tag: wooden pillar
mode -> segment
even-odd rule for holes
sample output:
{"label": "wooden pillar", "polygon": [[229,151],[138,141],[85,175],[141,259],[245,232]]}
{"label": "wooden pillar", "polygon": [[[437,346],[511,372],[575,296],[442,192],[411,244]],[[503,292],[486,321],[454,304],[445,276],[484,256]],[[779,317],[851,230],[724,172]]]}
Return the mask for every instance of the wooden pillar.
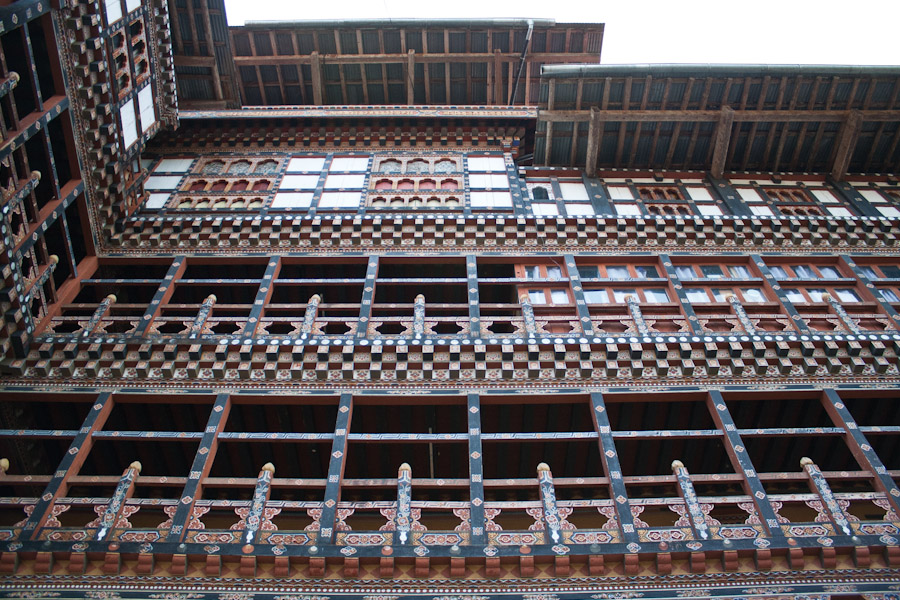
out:
{"label": "wooden pillar", "polygon": [[320,524],[318,540],[322,544],[332,544],[335,540],[337,518],[337,506],[341,496],[341,484],[347,451],[347,438],[352,416],[352,394],[344,393],[340,397],[332,445],[332,450],[329,465],[322,511],[320,518]]}
{"label": "wooden pillar", "polygon": [[848,168],[858,139],[862,124],[862,112],[858,110],[852,110],[843,122],[839,131],[836,143],[836,150],[834,154],[831,171],[831,176],[834,181],[841,181],[846,174]]}
{"label": "wooden pillar", "polygon": [[310,65],[311,71],[311,80],[313,91],[313,100],[315,105],[323,105],[324,103],[322,76],[320,57],[319,52],[315,51],[310,55],[311,61]]}
{"label": "wooden pillar", "polygon": [[[588,177],[595,177],[603,124],[600,115],[600,111],[598,107],[591,107],[590,112],[590,116],[586,156],[586,163],[585,172]],[[577,130],[577,122],[572,126]]]}
{"label": "wooden pillar", "polygon": [[734,120],[734,110],[727,106],[722,108],[720,116],[716,126],[714,138],[714,146],[711,173],[714,178],[720,178],[723,176]]}

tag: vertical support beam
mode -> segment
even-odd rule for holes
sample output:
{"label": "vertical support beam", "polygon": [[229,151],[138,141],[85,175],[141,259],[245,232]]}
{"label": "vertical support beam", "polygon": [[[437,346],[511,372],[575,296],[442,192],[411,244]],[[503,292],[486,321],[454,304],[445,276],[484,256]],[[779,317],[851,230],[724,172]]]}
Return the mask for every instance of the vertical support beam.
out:
{"label": "vertical support beam", "polygon": [[318,540],[319,544],[329,544],[334,543],[337,511],[337,505],[340,501],[341,493],[341,481],[343,476],[347,446],[347,438],[352,416],[352,396],[348,392],[340,395],[338,411],[336,420],[322,512],[320,518],[320,526]]}
{"label": "vertical support beam", "polygon": [[101,320],[108,312],[117,299],[115,295],[109,293],[99,305],[83,328],[81,334],[84,337],[90,336]]}
{"label": "vertical support beam", "polygon": [[280,257],[276,256],[269,259],[267,266],[265,271],[247,322],[242,332],[242,336],[253,336],[264,314],[265,307],[272,295],[274,287],[274,281],[280,270]]}
{"label": "vertical support beam", "polygon": [[668,254],[660,254],[660,260],[669,280],[672,282],[672,287],[681,305],[682,311],[687,318],[687,322],[693,334],[703,334],[703,330],[699,323],[692,305],[687,298],[686,291],[673,265],[671,258]]}
{"label": "vertical support beam", "polygon": [[414,300],[413,331],[414,336],[416,339],[420,339],[424,336],[425,330],[425,296],[419,293]]}
{"label": "vertical support beam", "polygon": [[77,474],[91,449],[93,443],[92,434],[101,429],[113,407],[112,393],[105,392],[98,395],[97,399],[85,419],[78,433],[71,443],[67,451],[41,496],[39,497],[31,515],[26,521],[23,530],[23,537],[34,539],[39,529],[45,522],[50,512],[52,506],[59,497],[65,496],[68,490],[68,480]]}
{"label": "vertical support beam", "polygon": [[734,313],[737,317],[746,334],[753,335],[757,333],[756,329],[736,295],[732,293],[728,293],[727,298],[731,306]]}
{"label": "vertical support beam", "polygon": [[617,453],[615,447],[611,428],[602,393],[593,391],[590,396],[592,408],[591,412],[595,431],[597,432],[600,452],[606,474],[609,480],[610,495],[614,502],[618,522],[623,542],[637,545],[639,537],[635,530],[634,521]]}
{"label": "vertical support beam", "polygon": [[875,484],[877,489],[885,494],[893,509],[900,514],[900,489],[876,454],[864,435],[859,430],[857,424],[838,394],[834,389],[826,389],[824,394],[823,401],[826,410],[834,423],[845,431],[845,439],[851,452],[861,466],[875,474]]}
{"label": "vertical support beam", "polygon": [[411,485],[412,477],[411,468],[408,463],[403,463],[398,470],[397,491],[397,504],[394,522],[395,530],[398,536],[395,542],[404,545],[409,541],[409,534],[411,530]]}
{"label": "vertical support beam", "polygon": [[813,492],[817,494],[822,504],[823,509],[838,529],[846,535],[851,535],[852,531],[847,517],[839,505],[823,474],[816,464],[809,457],[802,457],[800,463],[808,477],[810,486]]}
{"label": "vertical support beam", "polygon": [[724,106],[721,111],[721,114],[717,123],[714,137],[715,141],[713,153],[711,173],[714,178],[722,178],[724,171],[733,126],[734,114],[734,110],[728,106]]}
{"label": "vertical support beam", "polygon": [[313,91],[313,100],[315,105],[324,105],[322,76],[320,56],[317,51],[313,51],[310,56],[311,80]]}
{"label": "vertical support beam", "polygon": [[466,255],[466,262],[468,293],[468,304],[469,326],[470,335],[474,338],[478,338],[482,335],[480,319],[480,304],[476,257],[473,255]]}
{"label": "vertical support beam", "polygon": [[126,502],[132,495],[134,491],[134,483],[142,468],[141,463],[137,461],[133,461],[125,470],[103,514],[100,519],[98,532],[96,538],[97,541],[101,541],[115,528]]}
{"label": "vertical support beam", "polygon": [[822,299],[829,304],[831,308],[838,317],[851,332],[855,334],[861,334],[862,330],[856,322],[846,311],[840,303],[829,294],[827,293],[822,295]]}
{"label": "vertical support beam", "polygon": [[471,544],[476,545],[486,545],[483,472],[480,409],[480,396],[476,393],[468,393],[467,398],[468,432],[469,475],[470,481],[469,519],[471,535]]}
{"label": "vertical support beam", "polygon": [[265,519],[265,510],[271,491],[271,483],[274,476],[275,466],[271,463],[266,463],[261,469],[258,477],[249,511],[244,521],[244,530],[242,536],[242,541],[246,544],[253,544],[256,540],[257,535]]}
{"label": "vertical support beam", "polygon": [[842,124],[838,135],[834,157],[831,170],[831,178],[835,181],[841,181],[846,174],[848,168],[861,130],[862,122],[862,112],[858,110],[854,109],[848,115]]}
{"label": "vertical support beam", "polygon": [[709,538],[709,530],[706,521],[706,516],[702,511],[698,500],[689,474],[683,463],[679,460],[674,460],[671,465],[679,487],[679,493],[685,503],[695,538],[705,540]]}
{"label": "vertical support beam", "polygon": [[746,492],[753,500],[759,519],[769,536],[776,537],[783,536],[778,517],[768,500],[767,494],[759,478],[722,396],[721,392],[712,389],[708,394],[706,400],[708,409],[717,427],[723,432],[725,448],[734,469],[743,476],[743,486]]}
{"label": "vertical support beam", "polygon": [[173,261],[157,291],[154,295],[140,322],[136,327],[133,335],[137,337],[143,336],[153,321],[160,313],[161,306],[168,302],[174,292],[174,281],[181,277],[186,268],[185,257],[177,257]]}
{"label": "vertical support beam", "polygon": [[626,296],[625,300],[637,330],[640,335],[645,336],[649,335],[649,329],[644,318],[637,299],[632,295],[630,294]]}
{"label": "vertical support beam", "polygon": [[367,337],[368,322],[370,321],[372,305],[375,293],[375,288],[378,270],[378,256],[370,256],[368,260],[363,296],[361,300],[360,310],[356,334],[356,339],[363,339]]}
{"label": "vertical support beam", "polygon": [[561,542],[559,513],[556,501],[555,489],[551,472],[549,466],[545,463],[540,463],[537,467],[537,476],[542,506],[542,513],[546,532],[549,538],[547,542],[557,544]]}
{"label": "vertical support beam", "polygon": [[526,334],[529,338],[533,338],[537,336],[537,331],[535,318],[533,308],[527,293],[520,295],[519,300]]}
{"label": "vertical support beam", "polygon": [[[209,55],[216,59],[215,44],[212,29],[208,1],[202,0],[201,5],[205,34],[207,40]],[[212,61],[212,81],[216,100],[222,101],[224,97],[221,82],[221,75],[218,66],[217,60]],[[276,47],[273,43],[273,53]],[[252,32],[247,35],[253,35]],[[261,87],[263,82],[260,82]]]}
{"label": "vertical support beam", "polygon": [[[602,131],[603,129],[603,123],[600,116],[600,111],[598,107],[594,106],[590,110],[590,116],[586,155],[586,163],[585,174],[589,177],[595,177]],[[574,124],[576,128],[578,124]]]}
{"label": "vertical support beam", "polygon": [[301,328],[301,334],[308,335],[312,334],[313,327],[317,318],[319,305],[321,301],[321,296],[318,294],[314,294],[308,301],[305,311],[304,318]]}
{"label": "vertical support beam", "polygon": [[214,294],[210,294],[204,301],[192,323],[189,332],[189,337],[193,339],[202,334],[203,328],[212,313],[217,298]]}
{"label": "vertical support beam", "polygon": [[407,104],[411,106],[415,104],[415,92],[414,88],[415,74],[415,49],[409,49],[407,54],[406,73]]}
{"label": "vertical support beam", "polygon": [[202,492],[203,481],[209,474],[218,449],[218,436],[224,429],[230,412],[231,404],[229,393],[222,393],[217,395],[208,418],[200,443],[194,457],[188,479],[182,491],[179,503],[171,521],[172,525],[166,536],[166,541],[182,541],[187,533],[194,507]]}
{"label": "vertical support beam", "polygon": [[580,321],[583,335],[588,336],[594,335],[594,331],[590,317],[589,309],[584,298],[584,293],[577,267],[574,255],[566,254],[563,257],[567,274],[571,284],[571,288],[575,301],[577,313]]}

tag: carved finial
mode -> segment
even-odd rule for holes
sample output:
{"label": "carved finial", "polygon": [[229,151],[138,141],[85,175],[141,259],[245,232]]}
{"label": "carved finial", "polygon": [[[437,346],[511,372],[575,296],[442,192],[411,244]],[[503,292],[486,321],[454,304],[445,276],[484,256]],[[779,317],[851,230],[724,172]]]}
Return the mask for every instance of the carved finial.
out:
{"label": "carved finial", "polygon": [[537,471],[540,472],[549,472],[550,468],[548,464],[543,462],[537,466]]}
{"label": "carved finial", "polygon": [[129,466],[129,468],[133,469],[140,473],[142,469],[142,464],[138,461],[133,461]]}
{"label": "carved finial", "polygon": [[309,302],[310,303],[316,302],[320,302],[322,297],[318,294],[314,294],[314,295],[310,297]]}
{"label": "carved finial", "polygon": [[674,471],[679,468],[684,468],[684,465],[682,461],[676,459],[671,463],[671,467],[673,471]]}
{"label": "carved finial", "polygon": [[529,296],[526,294],[522,294],[519,298],[519,302],[524,304],[530,301]]}
{"label": "carved finial", "polygon": [[406,471],[411,473],[411,466],[407,463],[402,463],[399,468],[399,472],[403,472]]}
{"label": "carved finial", "polygon": [[49,262],[54,265],[58,263],[59,259],[58,255],[53,254],[49,258]]}
{"label": "carved finial", "polygon": [[415,302],[424,302],[425,300],[425,298],[423,294],[418,294],[415,298]]}
{"label": "carved finial", "polygon": [[205,300],[207,301],[211,301],[214,303],[217,301],[217,297],[213,294],[211,294],[207,296]]}
{"label": "carved finial", "polygon": [[633,295],[630,294],[625,296],[625,301],[627,302],[631,301],[635,301],[636,299],[634,295]]}
{"label": "carved finial", "polygon": [[736,298],[736,297],[733,293],[729,292],[724,292],[726,293],[721,294],[725,301],[731,301],[732,298]]}
{"label": "carved finial", "polygon": [[116,295],[112,294],[110,294],[106,296],[106,299],[110,301],[111,303],[115,303],[117,300],[117,299]]}
{"label": "carved finial", "polygon": [[821,297],[823,302],[829,302],[831,299],[831,295],[828,293],[823,293]]}
{"label": "carved finial", "polygon": [[810,465],[814,465],[814,462],[808,457],[802,457],[800,461],[801,467],[809,466]]}
{"label": "carved finial", "polygon": [[8,458],[0,458],[0,472],[5,473],[9,470],[10,462]]}
{"label": "carved finial", "polygon": [[31,177],[35,179],[35,180],[39,182],[40,181],[42,177],[42,173],[38,170],[33,170],[31,173]]}
{"label": "carved finial", "polygon": [[269,462],[268,462],[262,466],[261,471],[266,471],[271,473],[274,474],[275,470],[273,463]]}

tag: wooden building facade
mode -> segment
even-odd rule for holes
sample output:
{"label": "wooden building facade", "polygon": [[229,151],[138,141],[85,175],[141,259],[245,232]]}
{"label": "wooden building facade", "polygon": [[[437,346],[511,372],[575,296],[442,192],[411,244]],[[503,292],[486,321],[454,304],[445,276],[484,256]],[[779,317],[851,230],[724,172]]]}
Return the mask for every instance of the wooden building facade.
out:
{"label": "wooden building facade", "polygon": [[219,0],[105,0],[98,4],[27,0],[0,5],[0,156],[3,278],[0,397],[0,598],[571,600],[586,598],[896,598],[900,590],[900,147],[900,67],[600,64],[603,26],[534,20],[253,23],[229,29]]}

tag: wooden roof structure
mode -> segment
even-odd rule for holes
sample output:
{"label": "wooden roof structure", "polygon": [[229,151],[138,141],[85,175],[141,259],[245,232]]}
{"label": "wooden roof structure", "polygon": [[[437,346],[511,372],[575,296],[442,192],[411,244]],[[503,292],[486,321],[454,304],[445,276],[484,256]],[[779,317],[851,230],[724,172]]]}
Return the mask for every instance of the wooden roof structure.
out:
{"label": "wooden roof structure", "polygon": [[[558,24],[553,20],[529,19],[368,20],[348,21],[251,22],[244,26],[222,29],[224,10],[203,7],[191,14],[204,16],[199,21],[186,18],[193,0],[170,0],[170,9],[180,16],[172,22],[178,42],[176,67],[185,108],[199,109],[249,106],[308,105],[483,105],[534,104],[538,100],[540,68],[545,64],[599,63],[604,24]],[[211,36],[215,43],[215,62],[204,41]]]}
{"label": "wooden roof structure", "polygon": [[900,70],[896,67],[860,66],[750,65],[659,65],[546,66],[542,69],[540,107],[535,144],[535,165],[584,167],[590,176],[598,169],[617,168],[710,170],[718,178],[725,171],[827,171],[838,181],[847,172],[880,172],[900,169],[900,106]]}

